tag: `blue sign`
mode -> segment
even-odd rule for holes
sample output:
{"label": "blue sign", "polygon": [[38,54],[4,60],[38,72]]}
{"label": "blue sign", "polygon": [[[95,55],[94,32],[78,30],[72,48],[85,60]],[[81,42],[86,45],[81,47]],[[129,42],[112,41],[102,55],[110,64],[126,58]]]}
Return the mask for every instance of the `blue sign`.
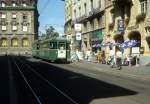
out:
{"label": "blue sign", "polygon": [[118,20],[118,32],[124,32],[124,20]]}

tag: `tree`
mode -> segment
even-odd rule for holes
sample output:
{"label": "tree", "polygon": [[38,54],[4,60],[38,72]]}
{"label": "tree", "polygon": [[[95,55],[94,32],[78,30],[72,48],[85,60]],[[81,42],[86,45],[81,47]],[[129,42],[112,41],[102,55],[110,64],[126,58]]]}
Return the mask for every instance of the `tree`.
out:
{"label": "tree", "polygon": [[46,29],[46,33],[45,36],[46,34],[46,39],[56,39],[54,38],[59,37],[59,33],[54,30],[56,29],[52,26],[48,26],[50,27]]}

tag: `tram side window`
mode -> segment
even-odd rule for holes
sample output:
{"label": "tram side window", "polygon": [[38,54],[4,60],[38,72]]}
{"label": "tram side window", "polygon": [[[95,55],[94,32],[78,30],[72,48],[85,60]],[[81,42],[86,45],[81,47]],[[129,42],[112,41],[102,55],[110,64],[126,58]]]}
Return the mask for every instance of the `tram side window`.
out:
{"label": "tram side window", "polygon": [[57,49],[57,47],[56,42],[50,42],[50,49]]}

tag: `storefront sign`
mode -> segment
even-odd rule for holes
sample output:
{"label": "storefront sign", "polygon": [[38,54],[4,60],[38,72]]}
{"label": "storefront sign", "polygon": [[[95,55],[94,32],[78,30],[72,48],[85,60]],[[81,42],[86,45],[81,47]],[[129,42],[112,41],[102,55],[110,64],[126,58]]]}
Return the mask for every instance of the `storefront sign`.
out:
{"label": "storefront sign", "polygon": [[124,32],[124,20],[118,20],[118,32]]}

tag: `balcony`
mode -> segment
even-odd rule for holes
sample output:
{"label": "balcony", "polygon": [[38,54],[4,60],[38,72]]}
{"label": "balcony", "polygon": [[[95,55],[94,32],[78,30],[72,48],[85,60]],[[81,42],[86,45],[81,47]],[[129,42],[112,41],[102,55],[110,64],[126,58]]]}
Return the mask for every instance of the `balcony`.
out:
{"label": "balcony", "polygon": [[77,18],[77,22],[81,22],[86,21],[87,17],[88,17],[87,14],[82,15],[81,17]]}
{"label": "balcony", "polygon": [[92,8],[92,9],[89,13],[89,15],[90,17],[100,13],[105,9],[96,8]]}

